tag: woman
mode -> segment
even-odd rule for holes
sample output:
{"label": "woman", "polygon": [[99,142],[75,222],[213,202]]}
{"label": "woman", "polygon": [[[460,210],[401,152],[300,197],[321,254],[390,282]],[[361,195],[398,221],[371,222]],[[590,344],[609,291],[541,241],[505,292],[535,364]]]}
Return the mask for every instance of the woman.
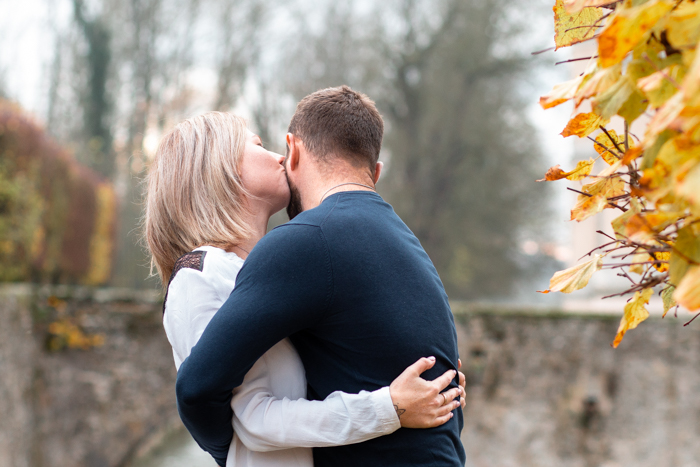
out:
{"label": "woman", "polygon": [[[212,317],[234,289],[236,276],[249,252],[266,232],[270,216],[288,205],[290,195],[282,163],[284,157],[264,150],[259,138],[246,129],[245,121],[231,114],[211,112],[182,122],[163,138],[149,172],[145,222],[147,244],[163,284],[168,284],[164,306],[164,326],[173,350],[176,367],[187,357]],[[247,374],[242,385],[235,389],[232,401],[234,436],[227,458],[227,466],[313,466],[311,448],[356,443],[394,432],[401,426],[427,428],[444,424],[460,404],[455,398],[464,393],[461,387],[440,393],[454,377],[452,370],[430,383],[418,376],[434,364],[434,359],[421,359],[401,374],[391,385],[372,392],[363,391],[359,394],[333,393],[323,401],[305,401],[306,385],[303,366],[290,340],[284,339],[262,356]],[[399,420],[395,407],[408,408],[411,416]]]}

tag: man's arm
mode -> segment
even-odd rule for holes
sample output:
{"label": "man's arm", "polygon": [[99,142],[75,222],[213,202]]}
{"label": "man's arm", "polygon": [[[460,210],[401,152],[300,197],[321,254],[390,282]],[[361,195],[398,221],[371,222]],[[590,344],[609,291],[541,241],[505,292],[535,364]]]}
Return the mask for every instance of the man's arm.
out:
{"label": "man's arm", "polygon": [[233,434],[231,402],[233,389],[241,384],[246,373],[260,356],[280,340],[298,331],[312,326],[322,318],[332,299],[333,279],[329,253],[320,228],[306,225],[289,224],[275,229],[262,239],[251,253],[239,274],[233,292],[211,321],[178,372],[176,388],[178,407],[183,422],[198,444],[212,455],[220,465],[224,465]]}

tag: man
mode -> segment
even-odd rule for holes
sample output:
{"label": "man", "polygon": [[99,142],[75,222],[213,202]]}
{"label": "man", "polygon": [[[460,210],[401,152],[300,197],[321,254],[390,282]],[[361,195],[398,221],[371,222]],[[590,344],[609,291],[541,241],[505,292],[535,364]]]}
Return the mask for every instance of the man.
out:
{"label": "man", "polygon": [[[179,371],[177,383],[178,406],[184,423],[200,445],[223,466],[232,436],[230,403],[232,390],[239,385],[255,361],[278,341],[290,335],[306,369],[309,399],[321,400],[336,390],[352,393],[388,386],[408,365],[425,356],[435,356],[438,362],[423,376],[430,380],[459,365],[456,334],[448,299],[434,266],[414,235],[373,189],[382,169],[378,159],[383,133],[383,121],[370,98],[345,86],[318,91],[301,100],[289,126],[285,166],[292,195],[288,211],[292,220],[268,233],[255,247],[238,275],[234,291],[210,323]],[[403,428],[390,435],[355,445],[314,449],[315,467],[424,466],[463,466],[466,458],[459,437],[463,424],[461,409],[450,421],[436,428],[421,430]],[[396,406],[398,417],[405,416],[403,407]]]}

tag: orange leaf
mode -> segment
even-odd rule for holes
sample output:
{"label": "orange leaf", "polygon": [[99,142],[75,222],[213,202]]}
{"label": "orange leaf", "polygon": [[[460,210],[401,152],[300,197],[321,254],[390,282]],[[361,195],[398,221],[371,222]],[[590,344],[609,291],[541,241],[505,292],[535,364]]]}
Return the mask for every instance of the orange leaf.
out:
{"label": "orange leaf", "polygon": [[573,98],[584,77],[580,76],[569,81],[555,85],[550,93],[541,97],[539,102],[543,109],[546,109],[557,106]]}
{"label": "orange leaf", "polygon": [[673,294],[673,297],[676,302],[690,311],[692,311],[700,309],[700,266],[692,266],[687,272]]}
{"label": "orange leaf", "polygon": [[566,177],[567,173],[562,170],[559,164],[551,168],[545,173],[545,178],[537,180],[537,182],[548,181],[554,181],[562,179]]}
{"label": "orange leaf", "polygon": [[574,135],[582,138],[587,136],[601,126],[607,125],[608,121],[604,120],[598,115],[592,112],[590,113],[580,113],[573,117],[568,123],[566,127],[560,134],[564,137],[568,137]]}
{"label": "orange leaf", "polygon": [[612,346],[616,348],[622,340],[625,334],[628,330],[636,328],[639,324],[648,318],[649,314],[644,305],[648,303],[653,291],[652,287],[644,290],[641,292],[636,292],[633,298],[624,308],[624,314],[621,320],[620,325]]}
{"label": "orange leaf", "polygon": [[633,241],[643,244],[651,244],[655,243],[654,232],[641,214],[636,214],[628,219],[625,225],[625,235]]}
{"label": "orange leaf", "polygon": [[612,20],[601,34],[598,40],[599,50],[599,61],[602,67],[608,67],[620,63],[625,56],[638,44],[646,38],[646,34],[654,27],[657,22],[673,8],[673,3],[663,0],[651,0],[639,6],[618,11],[614,15]]}
{"label": "orange leaf", "polygon": [[624,156],[622,160],[622,165],[628,165],[641,156],[643,149],[639,147],[633,147],[628,149]]}
{"label": "orange leaf", "polygon": [[654,213],[640,213],[633,216],[628,219],[625,225],[625,235],[632,240],[639,243],[650,245],[656,244],[655,235],[661,232],[669,226],[675,223],[679,218],[683,217],[683,212],[656,212]]}

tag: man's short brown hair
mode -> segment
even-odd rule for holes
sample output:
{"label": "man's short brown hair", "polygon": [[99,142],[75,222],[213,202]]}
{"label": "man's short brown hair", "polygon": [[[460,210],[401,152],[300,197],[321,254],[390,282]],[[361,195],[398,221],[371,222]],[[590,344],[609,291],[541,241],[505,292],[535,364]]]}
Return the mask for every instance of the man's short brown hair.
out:
{"label": "man's short brown hair", "polygon": [[379,156],[383,134],[383,121],[373,101],[367,96],[344,85],[339,87],[328,88],[317,91],[307,96],[298,103],[296,111],[290,123],[288,131],[303,141],[307,150],[319,160],[329,161],[335,156],[349,161],[356,166],[368,166],[373,173]]}

